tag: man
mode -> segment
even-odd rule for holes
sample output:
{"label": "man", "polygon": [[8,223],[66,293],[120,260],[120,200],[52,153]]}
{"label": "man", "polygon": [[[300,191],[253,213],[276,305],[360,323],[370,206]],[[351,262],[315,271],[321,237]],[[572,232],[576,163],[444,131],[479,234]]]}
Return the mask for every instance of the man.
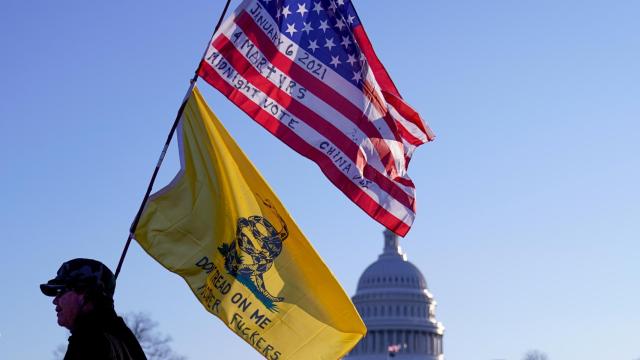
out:
{"label": "man", "polygon": [[147,360],[139,343],[122,318],[117,316],[114,309],[113,296],[116,284],[115,275],[103,264],[97,260],[77,258],[63,263],[55,278],[40,286],[41,291],[48,296],[54,297],[53,303],[56,307],[58,324],[70,330],[71,334],[64,360]]}

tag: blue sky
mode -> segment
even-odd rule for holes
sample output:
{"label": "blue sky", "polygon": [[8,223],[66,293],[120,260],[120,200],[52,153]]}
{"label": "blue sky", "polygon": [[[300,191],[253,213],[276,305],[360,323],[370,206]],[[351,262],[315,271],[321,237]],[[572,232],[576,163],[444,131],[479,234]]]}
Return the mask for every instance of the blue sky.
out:
{"label": "blue sky", "polygon": [[[376,50],[406,100],[428,120],[438,139],[416,150],[409,170],[418,190],[418,215],[413,229],[401,243],[411,261],[422,269],[438,304],[436,315],[445,326],[446,359],[520,359],[525,351],[536,348],[547,352],[551,359],[634,359],[640,357],[636,331],[640,322],[638,276],[640,272],[640,158],[640,22],[636,21],[640,6],[636,1],[416,1],[388,2],[360,0],[354,3]],[[5,1],[0,12],[0,131],[0,167],[3,289],[0,296],[0,359],[47,359],[68,334],[56,325],[53,304],[39,293],[37,285],[51,277],[63,261],[75,257],[93,257],[115,267],[128,231],[176,111],[222,7],[223,1],[157,2]],[[202,81],[200,87],[214,111],[269,182],[350,295],[354,293],[359,275],[382,251],[382,229],[331,185],[316,166],[274,138]],[[257,353],[203,310],[181,279],[166,271],[133,243],[118,283],[116,302],[118,312],[147,311],[174,339],[174,349],[192,359],[227,358],[259,358]],[[179,167],[173,151],[167,159],[157,185],[164,185]]]}

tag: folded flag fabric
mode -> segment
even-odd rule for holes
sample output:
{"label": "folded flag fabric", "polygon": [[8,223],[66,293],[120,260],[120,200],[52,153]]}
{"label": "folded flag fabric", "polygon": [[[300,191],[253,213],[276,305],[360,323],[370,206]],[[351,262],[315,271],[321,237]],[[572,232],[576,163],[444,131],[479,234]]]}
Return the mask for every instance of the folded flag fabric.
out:
{"label": "folded flag fabric", "polygon": [[401,236],[408,232],[415,218],[415,187],[407,173],[408,164],[415,149],[435,137],[420,115],[405,102],[376,55],[350,0],[245,0],[217,31],[199,67],[198,75],[216,88],[262,126],[297,152],[317,163],[321,170],[336,187],[374,219]]}
{"label": "folded flag fabric", "polygon": [[346,293],[308,241],[269,186],[208,107],[196,88],[187,103],[179,127],[181,170],[169,185],[152,196],[146,206],[134,236],[148,253],[167,269],[181,276],[204,307],[267,359],[337,359],[349,351],[366,334],[366,328]]}

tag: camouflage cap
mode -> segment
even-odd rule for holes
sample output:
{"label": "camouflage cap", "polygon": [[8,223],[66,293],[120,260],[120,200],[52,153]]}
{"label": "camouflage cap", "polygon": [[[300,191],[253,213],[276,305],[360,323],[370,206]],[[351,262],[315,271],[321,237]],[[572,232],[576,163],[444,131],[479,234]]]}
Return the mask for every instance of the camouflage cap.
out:
{"label": "camouflage cap", "polygon": [[96,260],[91,259],[77,258],[68,261],[62,264],[57,273],[56,277],[45,284],[41,284],[40,288],[43,293],[48,296],[55,296],[67,290],[96,290],[103,295],[112,298],[114,293],[116,284],[116,280],[114,275],[108,267]]}

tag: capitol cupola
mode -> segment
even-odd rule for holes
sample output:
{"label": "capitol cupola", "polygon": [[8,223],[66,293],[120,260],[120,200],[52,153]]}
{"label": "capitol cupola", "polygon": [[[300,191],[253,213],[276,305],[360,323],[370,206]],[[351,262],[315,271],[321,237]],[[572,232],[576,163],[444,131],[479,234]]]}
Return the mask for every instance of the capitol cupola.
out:
{"label": "capitol cupola", "polygon": [[408,261],[399,244],[399,236],[385,229],[383,251],[375,262],[368,266],[359,279],[357,290],[352,300],[368,329],[367,335],[349,354],[346,358],[356,360],[366,360],[387,359],[389,355],[389,347],[392,346],[393,354],[397,358],[403,360],[444,360],[442,342],[444,327],[435,317],[436,303],[428,289],[425,278],[417,267]]}

